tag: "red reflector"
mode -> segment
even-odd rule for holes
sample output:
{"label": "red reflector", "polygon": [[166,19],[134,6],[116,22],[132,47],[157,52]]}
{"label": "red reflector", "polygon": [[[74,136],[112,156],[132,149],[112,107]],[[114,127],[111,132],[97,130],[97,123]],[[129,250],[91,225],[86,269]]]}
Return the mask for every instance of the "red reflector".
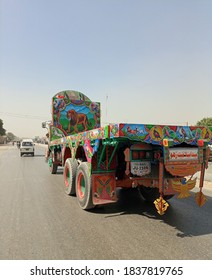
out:
{"label": "red reflector", "polygon": [[57,95],[56,98],[61,99],[65,98],[64,97],[63,95]]}
{"label": "red reflector", "polygon": [[203,147],[204,145],[204,140],[203,139],[199,139],[198,142],[198,146]]}
{"label": "red reflector", "polygon": [[164,147],[168,147],[169,145],[168,139],[163,139],[163,145]]}

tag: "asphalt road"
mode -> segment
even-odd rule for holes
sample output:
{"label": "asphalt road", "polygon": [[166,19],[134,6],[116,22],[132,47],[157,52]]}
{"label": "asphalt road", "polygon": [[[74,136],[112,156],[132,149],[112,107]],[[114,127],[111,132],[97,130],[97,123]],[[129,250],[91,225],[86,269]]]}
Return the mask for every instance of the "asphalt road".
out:
{"label": "asphalt road", "polygon": [[25,156],[20,158],[18,148],[10,146],[0,146],[0,259],[12,260],[41,259],[57,260],[68,259],[82,260],[109,259],[184,259],[212,259],[212,192],[210,186],[206,189],[207,197],[207,203],[201,208],[196,205],[193,192],[191,197],[185,200],[173,198],[170,202],[170,206],[164,216],[159,216],[153,205],[148,205],[138,195],[137,190],[122,190],[118,193],[119,199],[118,203],[99,207],[91,211],[84,211],[79,208],[76,197],[67,196],[63,190],[63,182],[62,169],[55,175],[51,175],[48,171],[48,167],[44,160],[44,148],[36,146],[35,157]]}

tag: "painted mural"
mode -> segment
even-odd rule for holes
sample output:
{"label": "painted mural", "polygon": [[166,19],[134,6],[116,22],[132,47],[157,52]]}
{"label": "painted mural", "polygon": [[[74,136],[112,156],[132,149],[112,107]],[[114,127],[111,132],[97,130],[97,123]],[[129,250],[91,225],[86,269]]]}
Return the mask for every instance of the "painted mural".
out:
{"label": "painted mural", "polygon": [[157,145],[162,145],[163,139],[172,139],[174,145],[176,145],[184,142],[185,143],[193,145],[197,145],[198,139],[204,139],[211,143],[212,135],[212,131],[209,127],[187,126],[178,126],[156,125],[134,124],[115,124],[110,126],[110,137],[126,137],[133,140],[140,141]]}
{"label": "painted mural", "polygon": [[58,128],[52,127],[51,131],[54,136],[52,140],[58,139],[60,141],[54,143],[56,144],[68,142],[70,146],[72,142],[76,143],[76,142],[89,140],[102,139],[117,138],[122,137],[127,138],[132,140],[144,142],[156,145],[162,145],[163,139],[172,139],[175,146],[184,142],[191,145],[197,145],[198,139],[203,139],[207,140],[212,145],[212,128],[201,127],[177,126],[166,126],[152,125],[130,124],[114,124],[107,126],[98,128],[73,135],[71,135],[66,138],[64,133]]}
{"label": "painted mural", "polygon": [[51,136],[51,140],[59,139],[59,134],[63,134],[63,136],[71,135],[90,130],[100,127],[100,103],[96,102],[92,102],[88,97],[81,93],[76,91],[62,91],[54,96],[52,101],[53,105],[52,117],[53,117],[52,121],[53,125],[56,129],[52,131]]}

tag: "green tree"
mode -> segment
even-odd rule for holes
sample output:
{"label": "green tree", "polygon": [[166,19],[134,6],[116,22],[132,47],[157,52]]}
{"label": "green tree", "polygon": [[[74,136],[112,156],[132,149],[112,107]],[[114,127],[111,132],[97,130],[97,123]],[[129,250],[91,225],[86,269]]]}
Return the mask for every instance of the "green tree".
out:
{"label": "green tree", "polygon": [[0,134],[1,136],[5,135],[6,131],[3,127],[3,122],[0,118]]}
{"label": "green tree", "polygon": [[207,117],[208,118],[204,118],[196,123],[198,124],[196,125],[203,126],[212,126],[212,116],[211,118]]}
{"label": "green tree", "polygon": [[9,141],[14,141],[16,137],[13,133],[9,132],[7,134],[7,139],[8,137]]}

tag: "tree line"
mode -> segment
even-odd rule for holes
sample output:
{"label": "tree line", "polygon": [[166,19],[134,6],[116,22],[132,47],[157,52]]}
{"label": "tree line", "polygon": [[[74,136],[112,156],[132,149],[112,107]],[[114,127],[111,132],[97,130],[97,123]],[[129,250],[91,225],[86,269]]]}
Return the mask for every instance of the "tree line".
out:
{"label": "tree line", "polygon": [[0,119],[0,136],[7,136],[7,137],[9,141],[13,141],[16,137],[13,133],[10,132],[6,133],[6,130],[3,126],[3,121],[4,120]]}

